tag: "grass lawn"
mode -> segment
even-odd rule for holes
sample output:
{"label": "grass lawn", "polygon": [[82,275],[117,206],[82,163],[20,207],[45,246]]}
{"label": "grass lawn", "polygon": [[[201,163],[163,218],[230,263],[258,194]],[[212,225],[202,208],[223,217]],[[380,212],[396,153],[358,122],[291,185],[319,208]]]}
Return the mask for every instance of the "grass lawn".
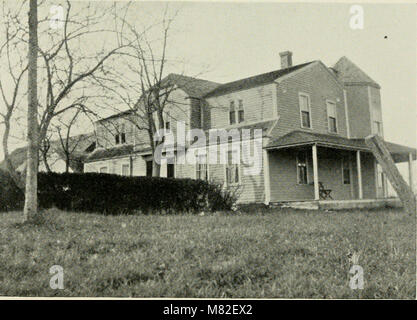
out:
{"label": "grass lawn", "polygon": [[[102,296],[125,297],[262,297],[347,298],[399,298],[414,299],[416,290],[416,220],[399,209],[330,212],[283,209],[274,209],[269,211],[255,212],[240,215],[174,216],[102,216],[93,214],[71,213],[49,210],[44,213],[46,223],[37,225],[21,224],[22,213],[0,213],[0,295],[27,296]],[[351,262],[348,255],[353,252],[360,253],[359,264],[364,270],[364,290],[352,290],[349,286]],[[54,264],[64,268],[64,290],[51,290],[49,269]]]}

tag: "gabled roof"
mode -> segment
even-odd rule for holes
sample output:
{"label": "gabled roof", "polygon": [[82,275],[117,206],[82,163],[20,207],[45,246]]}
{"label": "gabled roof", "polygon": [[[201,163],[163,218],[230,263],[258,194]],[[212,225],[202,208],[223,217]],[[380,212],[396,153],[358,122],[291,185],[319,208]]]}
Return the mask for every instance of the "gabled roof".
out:
{"label": "gabled roof", "polygon": [[131,109],[123,111],[122,111],[112,115],[106,117],[101,119],[97,120],[97,122],[100,122],[108,120],[115,118],[116,118],[128,115],[133,113],[133,110],[129,110]]}
{"label": "gabled roof", "polygon": [[91,153],[86,159],[86,162],[97,160],[123,156],[132,154],[134,149],[133,145],[131,144],[124,144],[122,145],[121,145],[109,148],[98,148]]}
{"label": "gabled roof", "polygon": [[[172,73],[161,80],[161,86],[171,86],[175,85],[182,90],[188,95],[192,98],[196,98],[200,99],[209,92],[213,90],[221,84],[210,81],[187,76]],[[129,115],[135,112],[130,109],[128,110],[122,111],[99,120],[96,122],[100,122]]]}
{"label": "gabled roof", "polygon": [[268,144],[267,148],[275,148],[284,147],[302,144],[313,144],[318,142],[332,144],[354,148],[364,149],[368,149],[363,139],[350,139],[334,135],[323,134],[298,130],[296,130],[278,138],[274,139]]}
{"label": "gabled roof", "polygon": [[[265,120],[257,122],[246,124],[238,126],[230,126],[222,128],[213,128],[205,131],[206,143],[209,144],[219,144],[219,139],[213,143],[210,139],[210,134],[215,134],[217,130],[220,132],[224,130],[228,133],[232,130],[237,130],[241,139],[247,138],[243,134],[241,130],[248,129],[249,131],[249,136],[248,138],[253,139],[254,137],[255,130],[262,130],[262,137],[267,137],[270,131],[276,124],[278,120],[276,119],[271,119],[269,120]],[[191,147],[196,147],[196,141],[191,143]],[[229,135],[229,141],[231,138]]]}
{"label": "gabled roof", "polygon": [[[357,138],[351,139],[334,135],[309,132],[299,130],[295,130],[281,137],[274,139],[267,145],[266,149],[280,149],[295,146],[311,145],[315,144],[323,146],[342,148],[356,150],[362,150],[367,152],[371,152],[370,148],[366,145],[364,138]],[[388,149],[393,156],[395,162],[407,161],[409,152],[413,154],[413,158],[416,159],[417,149],[385,141],[385,143]]]}
{"label": "gabled roof", "polygon": [[133,144],[124,144],[108,148],[98,148],[88,156],[85,160],[87,162],[97,161],[102,160],[132,155],[133,153],[146,152],[151,150],[151,147],[144,146],[139,150],[138,147],[134,147]]}
{"label": "gabled roof", "polygon": [[182,75],[178,74],[171,73],[162,81],[166,81],[176,86],[181,89],[185,92],[191,97],[196,98],[201,98],[209,92],[217,88],[221,84],[206,80],[196,78]]}
{"label": "gabled roof", "polygon": [[340,58],[333,68],[336,72],[336,77],[337,75],[338,80],[347,85],[366,84],[374,86],[380,88],[379,84],[371,78],[362,70],[347,58],[348,57],[342,56],[344,57]]}
{"label": "gabled roof", "polygon": [[272,82],[285,75],[289,74],[310,64],[314,62],[314,61],[309,62],[297,65],[291,67],[270,72],[235,81],[220,85],[216,88],[208,93],[205,97],[209,97],[221,95],[231,92],[241,90],[248,89],[254,87]]}

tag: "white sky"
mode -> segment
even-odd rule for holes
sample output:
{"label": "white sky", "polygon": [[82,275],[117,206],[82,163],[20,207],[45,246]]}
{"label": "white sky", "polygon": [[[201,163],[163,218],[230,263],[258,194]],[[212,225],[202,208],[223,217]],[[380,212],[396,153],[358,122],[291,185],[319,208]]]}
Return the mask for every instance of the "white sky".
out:
{"label": "white sky", "polygon": [[[342,56],[346,56],[356,64],[381,85],[381,90],[383,117],[386,140],[410,146],[416,147],[416,99],[416,9],[414,4],[364,4],[364,30],[353,30],[349,28],[350,4],[235,3],[220,3],[182,2],[184,3],[170,3],[170,9],[180,9],[171,35],[169,51],[170,56],[186,61],[178,70],[174,65],[168,72],[186,73],[192,76],[199,74],[201,78],[218,82],[227,82],[280,68],[279,52],[289,50],[293,52],[293,65],[313,60],[320,60],[330,67]],[[156,15],[164,9],[165,3],[137,2],[131,9],[130,16],[139,18],[148,12]],[[0,147],[0,159],[4,158]]]}

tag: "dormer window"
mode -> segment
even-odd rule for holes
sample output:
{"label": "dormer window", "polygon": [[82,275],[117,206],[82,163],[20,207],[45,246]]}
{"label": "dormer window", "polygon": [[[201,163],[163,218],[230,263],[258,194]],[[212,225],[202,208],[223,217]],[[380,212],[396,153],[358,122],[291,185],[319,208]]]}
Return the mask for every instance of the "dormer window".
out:
{"label": "dormer window", "polygon": [[126,125],[122,124],[121,129],[121,142],[122,144],[126,143],[126,139],[125,126]]}
{"label": "dormer window", "polygon": [[235,124],[236,122],[235,105],[234,101],[230,101],[229,116],[229,123],[231,124]]}
{"label": "dormer window", "polygon": [[123,123],[117,130],[115,137],[115,144],[125,144],[126,142],[126,135],[125,126]]}

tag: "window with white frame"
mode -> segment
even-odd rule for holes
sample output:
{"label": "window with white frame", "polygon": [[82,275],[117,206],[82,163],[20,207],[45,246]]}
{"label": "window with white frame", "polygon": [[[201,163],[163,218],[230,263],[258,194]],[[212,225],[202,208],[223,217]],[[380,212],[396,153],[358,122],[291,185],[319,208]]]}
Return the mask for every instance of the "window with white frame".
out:
{"label": "window with white frame", "polygon": [[331,101],[328,101],[326,102],[327,106],[328,124],[328,128],[329,132],[333,133],[337,133],[337,112],[336,103],[335,103]]}
{"label": "window with white frame", "polygon": [[200,128],[202,128],[203,130],[204,126],[204,108],[202,104],[202,102],[200,102]]}
{"label": "window with white frame", "polygon": [[240,123],[244,122],[245,117],[244,112],[243,101],[244,100],[240,99],[238,100],[237,101],[237,108],[235,102],[236,101],[230,101],[229,112],[229,124],[233,124]]}
{"label": "window with white frame", "polygon": [[343,184],[347,185],[351,183],[350,170],[350,164],[349,157],[345,156],[347,157],[342,158],[342,176]]}
{"label": "window with white frame", "polygon": [[99,173],[107,173],[107,167],[105,166],[101,167],[100,166]]}
{"label": "window with white frame", "polygon": [[171,119],[170,114],[168,111],[165,116],[165,128],[166,130],[170,130],[171,126]]}
{"label": "window with white frame", "polygon": [[299,103],[301,118],[301,127],[306,128],[311,128],[311,117],[310,102],[309,95],[299,93]]}
{"label": "window with white frame", "polygon": [[125,124],[122,124],[121,127],[121,142],[122,144],[126,143],[126,133]]}
{"label": "window with white frame", "polygon": [[373,126],[372,130],[374,134],[377,134],[381,136],[383,135],[382,116],[381,108],[380,108],[378,104],[373,104],[372,109],[372,117],[373,121],[372,126]]}
{"label": "window with white frame", "polygon": [[130,174],[130,165],[128,164],[122,164],[122,175],[125,176],[129,176]]}
{"label": "window with white frame", "polygon": [[115,142],[116,146],[118,144],[122,144],[126,143],[126,133],[125,124],[122,124],[116,128]]}
{"label": "window with white frame", "polygon": [[227,155],[226,176],[226,181],[227,185],[239,184],[240,180],[240,172],[239,157],[238,150],[231,150],[233,151],[228,151]]}
{"label": "window with white frame", "polygon": [[244,115],[243,100],[239,99],[241,100],[238,100],[238,122],[240,123],[244,121]]}
{"label": "window with white frame", "polygon": [[383,135],[382,128],[382,122],[380,121],[374,121],[374,133],[379,135],[381,136]]}
{"label": "window with white frame", "polygon": [[235,102],[234,101],[230,101],[229,114],[229,123],[231,124],[235,124],[236,122]]}
{"label": "window with white frame", "polygon": [[198,155],[196,163],[196,179],[207,180],[208,180],[208,172],[207,155]]}
{"label": "window with white frame", "polygon": [[300,184],[308,184],[307,165],[307,153],[303,151],[298,153],[296,158],[297,166],[297,183]]}

